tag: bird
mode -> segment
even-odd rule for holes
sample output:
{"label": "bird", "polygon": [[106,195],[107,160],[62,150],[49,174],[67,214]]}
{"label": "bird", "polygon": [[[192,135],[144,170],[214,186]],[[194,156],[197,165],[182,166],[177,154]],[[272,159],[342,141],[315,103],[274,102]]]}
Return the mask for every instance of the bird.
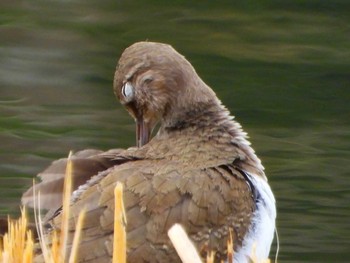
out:
{"label": "bird", "polygon": [[[183,226],[199,253],[204,259],[210,251],[215,251],[215,262],[227,261],[227,241],[231,229],[234,235],[234,262],[248,262],[254,246],[256,245],[256,257],[263,259],[268,258],[274,236],[276,215],[276,201],[264,171],[264,167],[251,146],[247,134],[218,98],[213,90],[201,79],[190,62],[170,45],[162,43],[144,41],[132,44],[123,51],[117,65],[113,83],[113,89],[116,96],[134,120],[136,128],[136,145],[126,149],[113,149],[106,152],[88,149],[76,153],[71,157],[74,169],[73,176],[74,197],[71,201],[72,219],[85,207],[86,217],[78,253],[78,262],[111,262],[113,242],[114,187],[117,181],[123,184],[124,204],[128,223],[126,227],[127,243],[127,262],[181,262],[167,235],[169,228],[177,223]],[[42,207],[49,210],[46,219],[50,227],[59,228],[64,172],[67,159],[60,159],[39,174],[41,181],[36,186],[42,197]],[[33,187],[22,195],[22,203],[31,206],[33,202]],[[69,231],[74,231],[73,225]]]}

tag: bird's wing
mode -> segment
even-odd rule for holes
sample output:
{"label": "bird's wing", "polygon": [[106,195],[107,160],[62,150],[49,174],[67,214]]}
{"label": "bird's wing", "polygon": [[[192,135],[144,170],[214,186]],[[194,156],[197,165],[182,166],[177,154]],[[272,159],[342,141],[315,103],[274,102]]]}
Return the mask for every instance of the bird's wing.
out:
{"label": "bird's wing", "polygon": [[[224,257],[229,228],[233,229],[235,235],[236,245],[239,245],[249,226],[250,218],[254,210],[254,203],[251,190],[244,177],[231,165],[224,165],[202,169],[197,169],[183,166],[175,161],[161,160],[143,160],[131,161],[115,167],[106,175],[92,181],[90,186],[75,200],[71,207],[72,211],[70,225],[71,234],[74,235],[75,223],[78,215],[82,208],[87,209],[86,217],[83,228],[82,240],[79,249],[79,261],[88,262],[109,262],[112,256],[114,200],[114,187],[118,181],[124,184],[124,204],[127,216],[127,240],[128,262],[180,262],[166,234],[168,229],[175,223],[179,223],[183,225],[199,250],[204,253],[210,248],[220,252],[219,256]],[[59,214],[52,222],[55,228],[59,228],[61,217]]]}
{"label": "bird's wing", "polygon": [[[117,163],[112,157],[123,150],[118,149],[112,150],[106,153],[98,150],[87,149],[87,150],[80,151],[72,155],[71,158],[74,168],[72,176],[73,190],[77,189],[77,188],[99,172],[107,169]],[[62,197],[64,180],[67,163],[67,158],[63,158],[53,162],[51,165],[38,175],[41,181],[35,185],[35,189],[36,193],[40,192],[41,200],[41,209],[56,209],[62,205]],[[33,207],[34,203],[34,188],[32,187],[22,195],[22,204],[26,206]]]}

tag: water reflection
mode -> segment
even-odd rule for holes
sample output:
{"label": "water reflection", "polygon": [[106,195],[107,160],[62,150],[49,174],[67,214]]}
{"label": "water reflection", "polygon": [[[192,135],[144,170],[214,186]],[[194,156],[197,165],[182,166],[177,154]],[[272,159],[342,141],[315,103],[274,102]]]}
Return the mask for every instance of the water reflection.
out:
{"label": "water reflection", "polygon": [[0,141],[1,145],[0,182],[0,215],[17,214],[19,194],[31,183],[32,176],[44,168],[51,160],[64,156],[72,149],[125,147],[134,144],[134,123],[115,100],[112,90],[112,81],[116,60],[124,48],[133,42],[146,39],[170,43],[190,60],[206,82],[210,84],[249,133],[254,146],[263,161],[278,202],[278,223],[281,242],[281,262],[346,262],[350,255],[348,219],[350,215],[348,202],[350,184],[348,178],[350,152],[349,91],[349,32],[346,1],[333,1],[331,5],[321,1],[313,2],[314,6],[308,3],[289,1],[267,5],[249,2],[220,4],[212,2],[185,3],[141,3],[137,1],[44,1],[19,2],[4,1],[2,5],[0,59]]}

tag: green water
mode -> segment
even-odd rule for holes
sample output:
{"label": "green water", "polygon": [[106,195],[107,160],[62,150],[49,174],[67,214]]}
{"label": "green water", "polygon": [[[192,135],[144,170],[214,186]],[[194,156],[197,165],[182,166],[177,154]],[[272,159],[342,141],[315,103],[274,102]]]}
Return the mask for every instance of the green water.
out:
{"label": "green water", "polygon": [[136,41],[145,40],[165,42],[172,45],[190,60],[200,75],[217,93],[249,134],[254,147],[262,160],[277,200],[280,243],[279,262],[346,262],[350,261],[350,76],[350,3],[346,1],[171,1],[78,1],[3,1],[0,6],[0,215],[17,214],[20,194],[31,184],[32,177],[55,159],[67,155],[68,151],[89,148],[102,148],[127,147],[134,144],[134,123],[115,100],[112,90],[112,81],[117,59],[125,47]]}

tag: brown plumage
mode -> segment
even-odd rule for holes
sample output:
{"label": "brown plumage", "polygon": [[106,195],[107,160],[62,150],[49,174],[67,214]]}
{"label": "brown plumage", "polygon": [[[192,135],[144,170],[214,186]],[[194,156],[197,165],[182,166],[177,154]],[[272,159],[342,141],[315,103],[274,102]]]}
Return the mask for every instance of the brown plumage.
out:
{"label": "brown plumage", "polygon": [[[128,262],[181,262],[165,233],[175,223],[181,223],[203,256],[210,250],[218,251],[216,261],[226,258],[226,244],[229,228],[233,228],[235,237],[234,248],[239,251],[249,230],[256,207],[256,194],[248,174],[266,180],[260,160],[256,156],[239,124],[235,122],[213,92],[199,77],[189,62],[169,45],[149,42],[140,42],[131,46],[124,51],[118,63],[114,81],[114,92],[136,122],[137,147],[124,150],[113,150],[105,153],[99,152],[78,153],[75,157],[76,176],[75,189],[91,177],[84,187],[75,192],[71,207],[73,221],[81,209],[86,206],[87,210],[79,253],[79,261],[84,262],[110,262],[112,255],[113,215],[114,203],[113,189],[117,181],[124,183],[124,197],[128,223],[127,228],[127,254]],[[37,187],[48,196],[46,206],[51,209],[50,217],[59,206],[62,177],[51,179],[56,174],[63,174],[65,161],[58,161],[40,175],[43,180]],[[59,227],[60,214],[49,220],[55,227]],[[150,140],[151,133],[157,123],[161,123],[158,133]],[[31,203],[31,190],[22,198],[25,203]],[[58,195],[50,201],[50,194],[55,188],[56,183]]]}

